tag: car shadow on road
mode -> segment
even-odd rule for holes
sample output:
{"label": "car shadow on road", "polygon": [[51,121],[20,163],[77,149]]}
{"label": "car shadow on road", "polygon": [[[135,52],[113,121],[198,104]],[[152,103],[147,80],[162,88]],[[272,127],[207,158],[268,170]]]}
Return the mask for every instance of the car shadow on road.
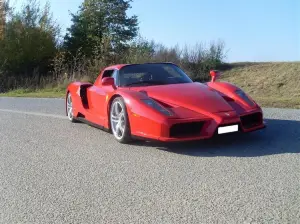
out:
{"label": "car shadow on road", "polygon": [[238,157],[253,157],[289,153],[300,153],[300,121],[286,120],[266,119],[267,124],[267,128],[255,132],[218,136],[212,139],[198,141],[196,142],[172,143],[142,142],[144,141],[134,143],[137,145],[142,145],[152,147],[172,153],[173,153],[191,156],[211,157],[215,156]]}

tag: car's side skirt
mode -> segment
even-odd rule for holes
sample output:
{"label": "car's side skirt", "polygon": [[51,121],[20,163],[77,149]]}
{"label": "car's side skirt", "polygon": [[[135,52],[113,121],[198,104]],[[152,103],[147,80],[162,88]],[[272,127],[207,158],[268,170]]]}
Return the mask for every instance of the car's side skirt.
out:
{"label": "car's side skirt", "polygon": [[81,122],[96,128],[110,133],[111,132],[110,129],[109,129],[105,127],[90,121],[82,117],[78,117],[75,119]]}

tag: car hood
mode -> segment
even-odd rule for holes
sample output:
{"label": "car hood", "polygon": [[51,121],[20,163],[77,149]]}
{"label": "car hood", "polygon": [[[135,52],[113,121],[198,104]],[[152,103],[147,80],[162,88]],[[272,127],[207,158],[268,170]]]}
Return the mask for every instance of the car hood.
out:
{"label": "car hood", "polygon": [[221,95],[206,85],[201,83],[186,83],[182,84],[174,84],[157,86],[135,87],[129,89],[141,92],[143,92],[152,98],[167,104],[167,103],[192,110],[196,112],[203,113],[204,111],[210,113],[217,113],[221,112],[232,111],[233,109]]}

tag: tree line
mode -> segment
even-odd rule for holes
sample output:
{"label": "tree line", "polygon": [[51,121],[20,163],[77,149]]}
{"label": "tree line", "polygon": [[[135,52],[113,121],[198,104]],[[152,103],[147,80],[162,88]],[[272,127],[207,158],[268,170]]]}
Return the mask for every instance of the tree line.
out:
{"label": "tree line", "polygon": [[170,62],[180,65],[194,81],[205,81],[209,80],[208,71],[222,66],[225,55],[224,50],[224,43],[220,41],[212,42],[208,45],[197,43],[190,47],[186,46],[182,47],[177,46],[167,47],[152,40],[148,40],[139,34],[138,16],[128,16],[127,12],[131,7],[132,0],[84,0],[75,14],[71,14],[71,25],[65,34],[61,32],[61,27],[56,22],[51,13],[49,3],[42,6],[37,0],[27,0],[20,10],[13,8],[8,1],[3,1],[0,5],[0,92],[21,88],[41,88],[60,85],[65,86],[70,82],[76,80],[93,81],[101,69],[109,65],[123,63]]}

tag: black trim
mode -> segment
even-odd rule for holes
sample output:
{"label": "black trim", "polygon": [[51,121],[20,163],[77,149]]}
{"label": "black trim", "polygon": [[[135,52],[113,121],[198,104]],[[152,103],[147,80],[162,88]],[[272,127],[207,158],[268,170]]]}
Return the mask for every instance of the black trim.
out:
{"label": "black trim", "polygon": [[256,112],[249,114],[240,116],[241,123],[244,129],[249,129],[254,128],[263,124],[262,112]]}
{"label": "black trim", "polygon": [[81,122],[96,128],[99,129],[100,129],[107,132],[111,133],[110,129],[106,128],[103,126],[97,124],[93,122],[89,121],[82,117],[76,117],[76,121],[77,120]]}
{"label": "black trim", "polygon": [[165,142],[157,139],[155,139],[149,138],[135,135],[131,135],[131,138],[134,139],[143,141],[156,142],[158,143]]}
{"label": "black trim", "polygon": [[172,125],[169,130],[169,137],[174,138],[179,138],[189,136],[193,137],[196,136],[200,135],[202,129],[205,123],[205,121],[200,121],[198,122],[189,122],[177,123]]}

